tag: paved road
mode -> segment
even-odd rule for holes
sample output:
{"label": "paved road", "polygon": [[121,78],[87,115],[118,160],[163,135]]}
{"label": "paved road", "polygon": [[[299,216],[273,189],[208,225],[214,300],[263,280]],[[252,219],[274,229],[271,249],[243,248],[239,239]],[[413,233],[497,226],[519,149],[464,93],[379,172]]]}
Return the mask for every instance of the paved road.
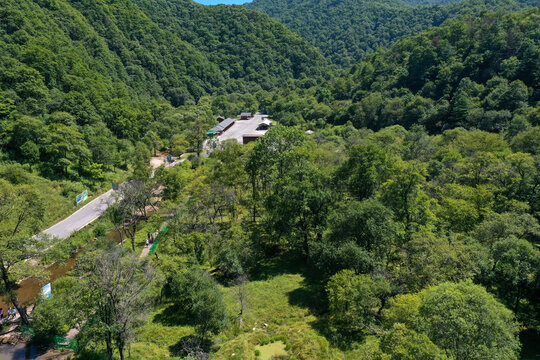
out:
{"label": "paved road", "polygon": [[[113,189],[108,191],[90,202],[65,219],[59,222],[43,232],[55,238],[64,239],[68,237],[73,233],[85,227],[100,217],[103,213],[115,201]],[[171,163],[166,164],[165,167],[171,167],[186,160],[184,159],[179,159]]]}
{"label": "paved road", "polygon": [[43,232],[55,238],[64,239],[68,237],[73,233],[83,228],[97,219],[115,200],[113,194],[113,190],[108,191],[90,202],[65,219],[56,224]]}

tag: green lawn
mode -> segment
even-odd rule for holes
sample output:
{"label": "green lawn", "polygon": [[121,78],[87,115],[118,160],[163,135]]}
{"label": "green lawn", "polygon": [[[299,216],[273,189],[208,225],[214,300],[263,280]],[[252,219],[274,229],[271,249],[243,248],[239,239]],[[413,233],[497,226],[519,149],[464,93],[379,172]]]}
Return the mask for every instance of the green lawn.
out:
{"label": "green lawn", "polygon": [[273,357],[278,356],[287,356],[288,354],[286,349],[286,345],[281,341],[277,341],[266,345],[260,345],[256,347],[256,355],[257,353],[260,360],[272,360]]}
{"label": "green lawn", "polygon": [[[310,307],[314,301],[312,293],[306,289],[306,278],[299,271],[279,269],[287,264],[278,262],[270,264],[263,265],[261,273],[254,276],[252,281],[246,286],[246,299],[242,326],[240,326],[240,307],[238,299],[238,287],[222,287],[230,317],[230,328],[215,338],[216,352],[212,354],[212,359],[262,359],[255,356],[255,349],[261,351],[261,356],[275,352],[285,351],[290,355],[307,359],[343,359],[344,354],[330,346],[329,342],[316,330],[319,319],[311,314]],[[164,304],[152,313],[149,320],[142,328],[132,349],[135,359],[162,359],[166,357],[175,359],[174,352],[181,339],[194,333],[193,328],[182,319],[171,318],[170,305]]]}

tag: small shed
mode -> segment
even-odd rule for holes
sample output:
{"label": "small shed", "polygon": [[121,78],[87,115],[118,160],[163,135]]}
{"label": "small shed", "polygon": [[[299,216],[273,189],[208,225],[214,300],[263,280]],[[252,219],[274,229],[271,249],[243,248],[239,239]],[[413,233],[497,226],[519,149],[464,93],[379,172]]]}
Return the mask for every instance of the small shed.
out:
{"label": "small shed", "polygon": [[218,116],[217,119],[218,122],[220,123],[226,119],[224,116]]}
{"label": "small shed", "polygon": [[262,133],[257,133],[255,134],[244,134],[243,137],[243,143],[244,145],[249,143],[255,141],[261,137],[262,137],[266,134]]}
{"label": "small shed", "polygon": [[228,129],[234,124],[236,120],[231,118],[229,118],[222,121],[217,125],[210,129],[207,134],[210,136],[218,136],[220,135]]}
{"label": "small shed", "polygon": [[247,120],[251,118],[252,117],[252,113],[248,112],[243,112],[245,113],[241,113],[240,118],[242,120]]}

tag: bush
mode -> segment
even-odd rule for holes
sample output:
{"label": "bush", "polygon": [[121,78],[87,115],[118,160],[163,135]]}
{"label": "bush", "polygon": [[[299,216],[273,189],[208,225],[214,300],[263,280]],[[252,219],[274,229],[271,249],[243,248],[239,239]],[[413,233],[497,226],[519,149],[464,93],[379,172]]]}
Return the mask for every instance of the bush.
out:
{"label": "bush", "polygon": [[197,333],[203,340],[209,334],[216,334],[225,329],[228,319],[227,311],[223,296],[218,286],[208,273],[197,267],[193,267],[185,271],[174,271],[169,277],[165,288],[167,296],[179,306],[178,310],[183,311],[187,311],[190,318],[194,321]]}
{"label": "bush", "polygon": [[75,325],[77,316],[75,314],[77,307],[75,304],[70,304],[73,296],[73,290],[76,286],[75,279],[68,277],[64,277],[54,282],[54,295],[50,298],[37,305],[32,313],[32,326],[34,330],[34,335],[37,340],[42,341],[51,341],[55,335],[63,336]]}
{"label": "bush", "polygon": [[99,222],[95,227],[93,231],[95,236],[98,237],[100,237],[105,236],[110,229],[111,228],[110,224],[105,223],[103,222]]}

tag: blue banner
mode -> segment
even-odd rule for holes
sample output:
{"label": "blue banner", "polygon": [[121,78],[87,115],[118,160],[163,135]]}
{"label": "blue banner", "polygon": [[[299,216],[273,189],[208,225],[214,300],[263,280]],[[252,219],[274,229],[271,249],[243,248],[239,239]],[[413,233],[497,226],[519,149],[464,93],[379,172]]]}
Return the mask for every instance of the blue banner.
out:
{"label": "blue banner", "polygon": [[42,295],[43,299],[47,299],[51,297],[52,295],[52,290],[51,283],[49,283],[43,287],[42,290]]}

